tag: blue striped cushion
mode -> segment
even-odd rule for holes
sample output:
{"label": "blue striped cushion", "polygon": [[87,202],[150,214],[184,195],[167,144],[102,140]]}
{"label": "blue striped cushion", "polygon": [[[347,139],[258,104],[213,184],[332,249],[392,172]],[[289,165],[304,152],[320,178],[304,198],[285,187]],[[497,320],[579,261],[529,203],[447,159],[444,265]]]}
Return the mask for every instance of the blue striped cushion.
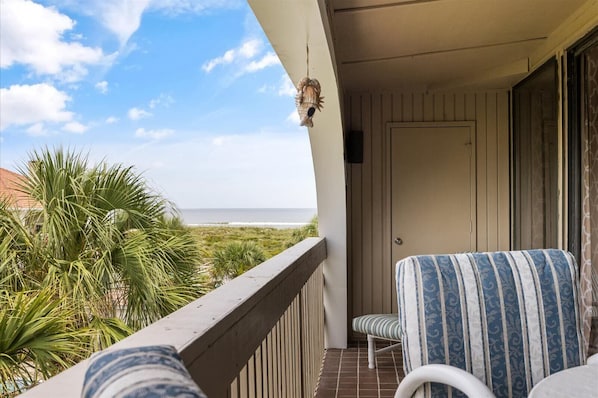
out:
{"label": "blue striped cushion", "polygon": [[205,396],[192,379],[173,346],[160,345],[128,348],[115,350],[107,350],[94,355],[85,375],[82,396],[86,398],[105,398],[168,397],[205,398]]}
{"label": "blue striped cushion", "polygon": [[[405,368],[406,373],[424,364],[445,363],[469,371],[489,386],[497,397],[525,397],[533,386],[548,375],[582,363],[585,356],[580,323],[580,299],[578,295],[577,265],[572,255],[564,251],[551,249],[522,251],[408,257],[397,264],[397,286]],[[428,385],[424,387],[425,396],[447,396],[446,386]]]}
{"label": "blue striped cushion", "polygon": [[367,314],[352,319],[352,326],[354,331],[392,340],[400,340],[400,329],[398,315],[396,314]]}

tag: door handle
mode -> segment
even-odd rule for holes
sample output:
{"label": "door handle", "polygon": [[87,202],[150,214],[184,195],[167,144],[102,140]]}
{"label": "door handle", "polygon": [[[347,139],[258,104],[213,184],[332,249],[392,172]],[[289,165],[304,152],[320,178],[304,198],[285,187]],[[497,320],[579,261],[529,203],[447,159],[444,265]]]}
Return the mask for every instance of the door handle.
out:
{"label": "door handle", "polygon": [[397,245],[402,245],[403,243],[402,239],[400,237],[396,237],[394,240],[394,243]]}

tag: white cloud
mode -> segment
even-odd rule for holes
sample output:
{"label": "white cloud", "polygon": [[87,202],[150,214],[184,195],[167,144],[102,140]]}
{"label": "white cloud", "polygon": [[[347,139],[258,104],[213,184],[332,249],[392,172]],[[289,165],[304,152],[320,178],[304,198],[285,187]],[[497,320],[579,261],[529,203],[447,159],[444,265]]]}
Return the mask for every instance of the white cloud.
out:
{"label": "white cloud", "polygon": [[299,115],[297,111],[293,111],[287,116],[286,121],[291,123],[295,125],[299,125],[300,123],[300,119]]}
{"label": "white cloud", "polygon": [[106,124],[113,124],[119,121],[118,117],[110,116],[105,121]]}
{"label": "white cloud", "polygon": [[242,44],[238,51],[240,55],[246,58],[251,58],[255,56],[259,51],[263,44],[260,40],[256,39],[252,39],[247,41]]}
{"label": "white cloud", "polygon": [[148,103],[149,108],[153,109],[157,107],[157,106],[168,107],[172,104],[174,103],[174,99],[169,95],[165,94],[160,94],[157,98],[150,100],[149,105]]}
{"label": "white cloud", "polygon": [[138,120],[143,118],[147,118],[153,115],[149,112],[143,109],[135,107],[134,107],[130,109],[129,108],[128,115],[129,119],[134,120]]}
{"label": "white cloud", "polygon": [[281,81],[280,85],[278,89],[278,95],[283,96],[289,96],[294,97],[297,93],[297,89],[287,74],[284,74],[281,79]]}
{"label": "white cloud", "polygon": [[[315,207],[315,182],[309,140],[307,131],[285,133],[254,133],[239,135],[208,136],[198,133],[193,141],[165,143],[140,148],[138,153],[127,155],[135,158],[137,167],[146,170],[149,177],[160,185],[160,189],[181,208],[224,207]],[[164,164],[159,170],[150,168],[150,164],[158,161]]]}
{"label": "white cloud", "polygon": [[0,88],[0,97],[0,131],[12,125],[26,125],[47,122],[70,122],[73,118],[74,114],[66,109],[67,102],[71,99],[67,94],[46,83],[31,85],[13,85],[8,88]]}
{"label": "white cloud", "polygon": [[[150,109],[154,109],[158,107],[168,107],[174,103],[174,99],[169,95],[165,94],[161,94],[157,97],[149,101],[148,106]],[[154,114],[140,107],[134,107],[129,109],[127,113],[128,118],[132,120],[138,120],[150,117]]]}
{"label": "white cloud", "polygon": [[234,58],[234,54],[232,50],[228,50],[223,56],[212,59],[202,65],[202,69],[207,73],[209,73],[217,66],[221,64],[230,63]]}
{"label": "white cloud", "polygon": [[245,71],[251,73],[264,69],[268,67],[276,65],[280,65],[280,61],[277,55],[273,52],[269,52],[259,60],[250,62],[245,68]]}
{"label": "white cloud", "polygon": [[85,38],[83,34],[79,33],[71,33],[70,36],[71,39],[76,41],[80,41],[84,39]]}
{"label": "white cloud", "polygon": [[101,81],[95,84],[95,87],[100,93],[105,94],[108,92],[108,82],[106,81]]}
{"label": "white cloud", "polygon": [[[264,43],[262,39],[252,38],[244,40],[240,46],[225,51],[223,55],[206,61],[202,66],[204,73],[210,73],[216,68],[226,68],[226,79],[229,83],[246,74],[254,73],[273,66],[282,65],[275,52],[271,51],[264,52]],[[266,85],[259,89],[260,92],[268,92],[273,90],[272,86]]]}
{"label": "white cloud", "polygon": [[36,74],[43,75],[52,75],[64,81],[71,82],[77,81],[87,74],[87,70],[84,65],[101,63],[104,56],[101,49],[88,47],[76,41],[68,42],[63,40],[63,33],[74,28],[75,22],[52,7],[46,7],[27,0],[3,0],[0,16],[0,68],[8,68],[15,64],[23,64],[33,69]]}
{"label": "white cloud", "polygon": [[216,67],[220,65],[225,65],[237,62],[244,61],[246,62],[258,54],[264,43],[258,39],[250,39],[243,42],[239,47],[227,50],[222,56],[214,58],[206,62],[202,65],[202,69],[207,73],[209,73]]}
{"label": "white cloud", "polygon": [[174,130],[170,129],[162,129],[146,130],[143,128],[138,128],[135,132],[135,136],[141,138],[152,138],[150,139],[158,140],[174,134]]}
{"label": "white cloud", "polygon": [[297,207],[316,208],[315,178],[307,129],[294,128],[290,131],[277,133],[271,132],[259,132],[244,134],[215,135],[202,131],[177,132],[176,137],[187,136],[194,138],[187,140],[177,140],[173,139],[145,142],[133,148],[119,144],[101,147],[101,143],[94,147],[94,153],[101,159],[109,162],[135,166],[137,170],[142,170],[150,185],[182,208]]}
{"label": "white cloud", "polygon": [[73,65],[73,67],[65,69],[64,71],[56,75],[57,80],[63,83],[75,83],[84,79],[88,74],[88,69],[80,65]]}
{"label": "white cloud", "polygon": [[121,45],[124,46],[132,35],[136,32],[140,25],[143,12],[149,7],[150,0],[101,0],[93,3],[98,10],[98,16],[102,24],[109,30],[117,36]]}
{"label": "white cloud", "polygon": [[222,146],[226,144],[226,142],[231,140],[231,137],[229,136],[216,136],[218,137],[213,137],[211,141],[211,144],[215,146]]}
{"label": "white cloud", "polygon": [[[149,184],[182,208],[263,207],[277,208],[281,207],[316,208],[316,196],[314,172],[307,129],[295,127],[287,131],[266,133],[258,132],[239,135],[217,135],[202,131],[179,132],[165,140],[139,140],[133,145],[121,140],[109,143],[102,141],[95,142],[89,159],[93,162],[120,163],[126,165],[132,165],[146,177]],[[27,158],[25,149],[16,149],[12,151],[4,151],[0,159],[2,167],[9,167]],[[193,138],[185,140],[175,139],[184,136]],[[86,153],[88,148],[80,147]]]}
{"label": "white cloud", "polygon": [[200,1],[194,0],[152,0],[151,4],[151,8],[160,10],[168,14],[177,15],[183,13],[202,13],[211,9],[222,8],[237,8],[244,5],[244,1],[238,0],[204,0]]}
{"label": "white cloud", "polygon": [[271,94],[281,96],[285,96],[294,97],[297,92],[296,88],[290,79],[287,74],[283,74],[277,84],[266,84],[262,86],[258,89],[258,92],[264,94]]}
{"label": "white cloud", "polygon": [[89,127],[75,121],[74,121],[67,123],[63,126],[62,130],[72,133],[81,134],[88,130]]}
{"label": "white cloud", "polygon": [[98,19],[102,25],[117,37],[122,49],[127,43],[133,34],[138,30],[144,13],[155,11],[174,16],[181,14],[195,13],[200,14],[216,8],[235,8],[243,6],[244,2],[239,0],[118,0],[88,0],[84,2],[64,1],[65,5]]}
{"label": "white cloud", "polygon": [[47,133],[44,124],[40,122],[41,123],[36,123],[32,125],[28,128],[26,130],[27,133],[34,136],[39,136],[46,135]]}

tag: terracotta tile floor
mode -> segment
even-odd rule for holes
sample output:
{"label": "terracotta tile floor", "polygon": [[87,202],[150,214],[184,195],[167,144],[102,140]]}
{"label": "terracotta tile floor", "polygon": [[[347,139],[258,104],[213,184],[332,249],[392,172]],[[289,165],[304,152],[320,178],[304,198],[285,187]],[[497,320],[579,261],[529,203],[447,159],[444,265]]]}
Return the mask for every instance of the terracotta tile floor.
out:
{"label": "terracotta tile floor", "polygon": [[[402,355],[400,349],[395,351],[382,353],[377,356],[377,369],[368,369],[367,356],[367,342],[358,342],[346,349],[330,349],[326,351],[318,387],[315,394],[315,398],[376,397],[393,397],[399,381],[404,375],[402,365]],[[382,342],[378,347],[385,346]]]}

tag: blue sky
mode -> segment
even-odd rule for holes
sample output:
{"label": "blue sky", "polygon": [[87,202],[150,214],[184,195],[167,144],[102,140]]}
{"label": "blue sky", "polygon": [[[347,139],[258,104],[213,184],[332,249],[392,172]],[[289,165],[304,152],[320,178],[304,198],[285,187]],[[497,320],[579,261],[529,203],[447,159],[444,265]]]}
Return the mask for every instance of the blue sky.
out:
{"label": "blue sky", "polygon": [[62,0],[54,1],[0,0],[0,167],[14,170],[25,163],[33,149],[62,147],[88,154],[90,160],[133,165],[146,177],[151,187],[182,208],[272,207],[316,207],[315,184],[307,129],[299,126],[294,103],[295,90],[247,3],[242,0]]}

